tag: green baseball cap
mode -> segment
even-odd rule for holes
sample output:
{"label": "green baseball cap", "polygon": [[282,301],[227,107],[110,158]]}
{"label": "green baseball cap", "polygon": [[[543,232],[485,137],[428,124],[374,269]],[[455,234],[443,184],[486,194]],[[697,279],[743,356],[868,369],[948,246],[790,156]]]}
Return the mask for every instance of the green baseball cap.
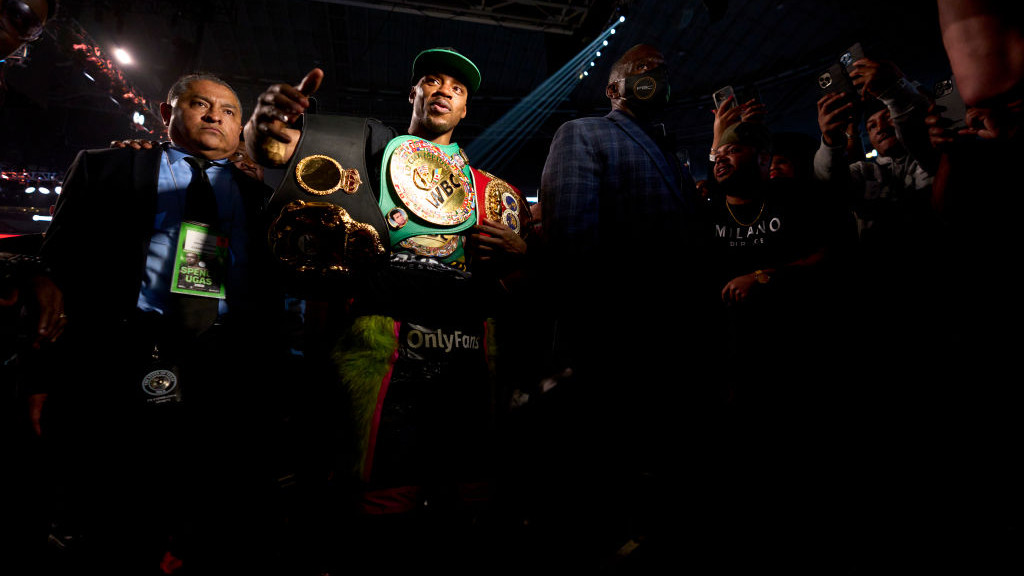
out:
{"label": "green baseball cap", "polygon": [[475,64],[469,59],[452,48],[432,48],[420,52],[414,60],[412,82],[416,82],[424,75],[430,73],[442,73],[449,74],[464,82],[471,93],[476,93],[481,83],[481,73]]}
{"label": "green baseball cap", "polygon": [[729,144],[735,144],[751,146],[756,148],[760,151],[770,151],[772,139],[770,131],[761,122],[741,121],[741,122],[731,125],[724,131],[717,145],[722,146]]}

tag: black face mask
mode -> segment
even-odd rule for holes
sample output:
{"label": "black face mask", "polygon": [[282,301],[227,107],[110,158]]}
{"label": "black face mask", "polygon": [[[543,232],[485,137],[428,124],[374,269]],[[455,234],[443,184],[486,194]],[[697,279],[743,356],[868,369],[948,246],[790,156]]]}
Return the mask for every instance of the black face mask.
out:
{"label": "black face mask", "polygon": [[630,110],[638,116],[647,117],[663,110],[666,106],[670,97],[670,88],[667,78],[667,71],[663,65],[643,73],[626,77],[624,98]]}

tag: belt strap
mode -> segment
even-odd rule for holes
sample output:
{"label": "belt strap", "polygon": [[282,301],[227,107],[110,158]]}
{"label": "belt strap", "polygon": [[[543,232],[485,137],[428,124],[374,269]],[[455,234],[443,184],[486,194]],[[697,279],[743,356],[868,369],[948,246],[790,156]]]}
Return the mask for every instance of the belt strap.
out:
{"label": "belt strap", "polygon": [[346,274],[354,268],[385,263],[389,245],[388,230],[377,204],[365,158],[370,119],[357,117],[305,114],[299,143],[285,170],[284,177],[270,200],[269,209],[273,219],[269,233],[271,251],[297,275],[321,277],[335,273]]}

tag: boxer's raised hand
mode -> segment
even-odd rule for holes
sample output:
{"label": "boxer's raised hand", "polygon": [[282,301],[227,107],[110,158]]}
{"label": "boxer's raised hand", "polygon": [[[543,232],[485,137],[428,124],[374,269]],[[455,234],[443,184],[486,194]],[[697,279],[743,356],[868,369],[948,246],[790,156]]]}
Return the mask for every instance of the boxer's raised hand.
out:
{"label": "boxer's raised hand", "polygon": [[285,163],[291,156],[297,143],[298,130],[292,127],[310,105],[309,97],[319,88],[325,74],[320,68],[313,68],[297,85],[279,84],[272,85],[258,97],[256,105],[245,130],[245,140],[251,156],[263,164],[280,165]]}

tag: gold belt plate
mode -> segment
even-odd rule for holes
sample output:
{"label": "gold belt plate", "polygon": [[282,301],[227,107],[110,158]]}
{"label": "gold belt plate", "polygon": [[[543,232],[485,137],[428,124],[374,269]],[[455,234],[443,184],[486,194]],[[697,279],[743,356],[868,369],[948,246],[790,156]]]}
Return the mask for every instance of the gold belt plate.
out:
{"label": "gold belt plate", "polygon": [[418,140],[408,140],[398,147],[392,156],[389,168],[393,186],[402,203],[416,216],[430,223],[443,226],[461,225],[473,215],[474,197],[470,181],[448,156],[435,145],[429,142]]}
{"label": "gold belt plate", "polygon": [[522,235],[521,224],[521,213],[525,209],[513,187],[503,180],[486,171],[480,170],[481,173],[490,178],[484,190],[484,210],[488,220],[504,222],[508,227],[518,234]]}
{"label": "gold belt plate", "polygon": [[444,258],[449,256],[455,252],[459,245],[460,236],[456,234],[430,234],[428,235],[419,235],[408,238],[400,242],[399,246],[407,249],[420,256],[427,256],[439,258]]}
{"label": "gold belt plate", "polygon": [[326,155],[312,155],[303,158],[296,164],[295,175],[298,185],[308,193],[317,196],[324,196],[329,195],[340,189],[350,195],[356,192],[362,181],[358,171],[354,169],[344,169],[338,161]]}
{"label": "gold belt plate", "polygon": [[328,202],[307,202],[296,200],[284,206],[268,230],[268,240],[272,253],[295,272],[325,275],[330,273],[349,272],[354,268],[363,267],[377,263],[386,254],[386,250],[374,226],[354,220],[342,206]]}

